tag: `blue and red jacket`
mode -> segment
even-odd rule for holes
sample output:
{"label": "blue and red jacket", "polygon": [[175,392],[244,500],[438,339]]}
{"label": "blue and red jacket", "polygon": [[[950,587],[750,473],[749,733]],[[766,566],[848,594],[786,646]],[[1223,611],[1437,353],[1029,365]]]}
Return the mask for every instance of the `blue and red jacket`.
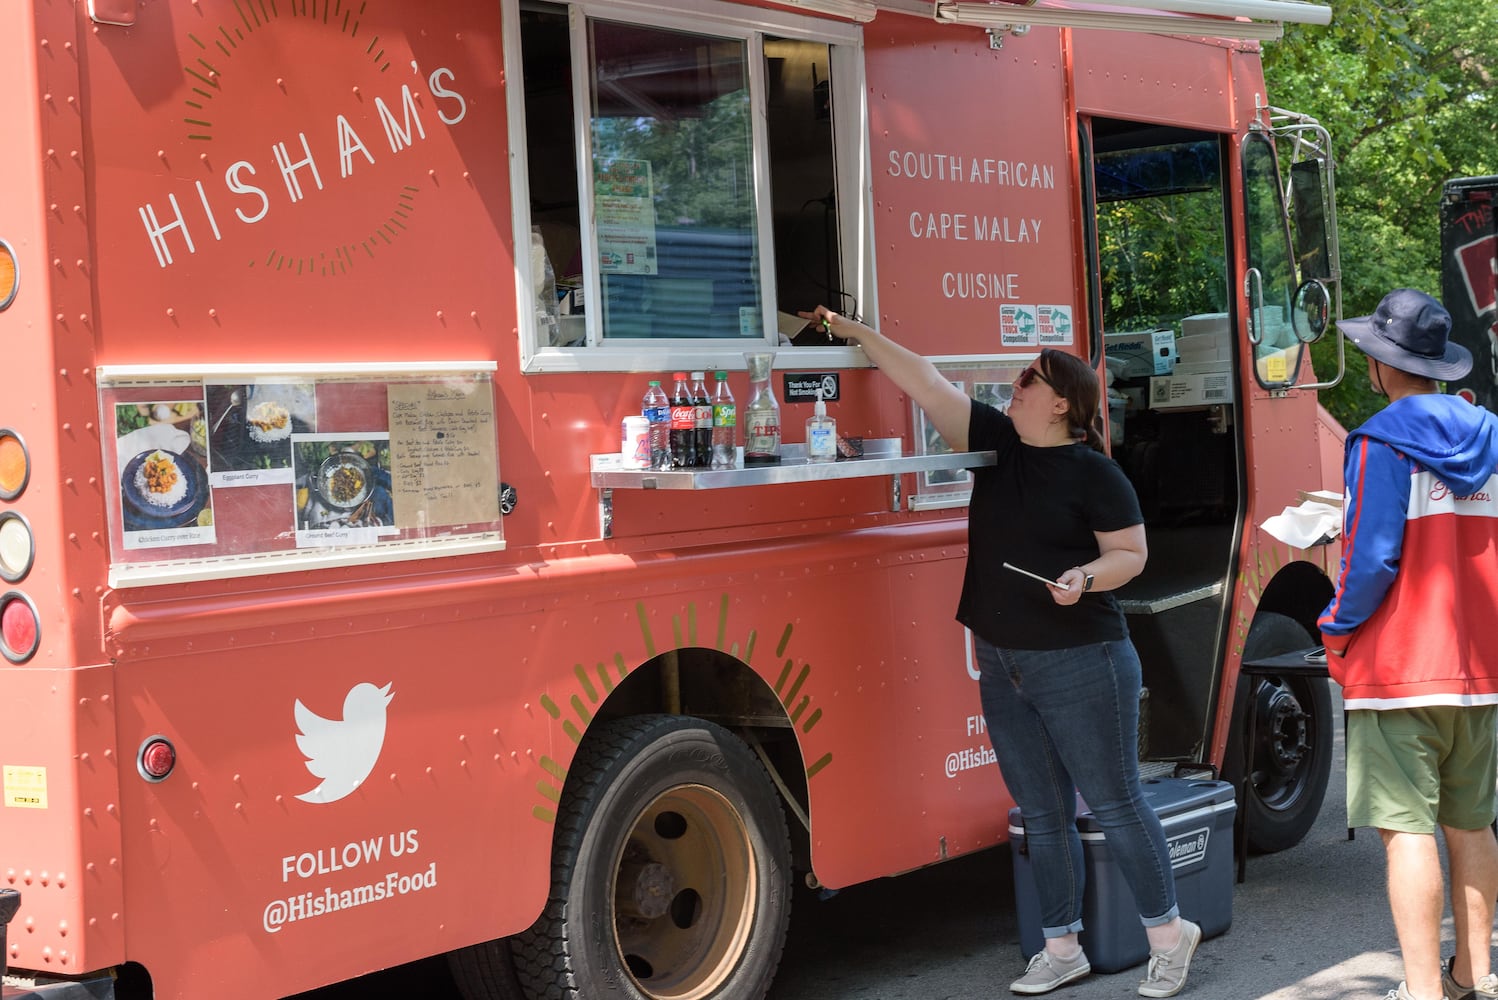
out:
{"label": "blue and red jacket", "polygon": [[1335,596],[1318,620],[1332,677],[1343,686],[1345,709],[1391,709],[1424,706],[1498,704],[1498,417],[1457,397],[1443,394],[1423,394],[1397,399],[1348,436],[1346,443],[1343,548]]}

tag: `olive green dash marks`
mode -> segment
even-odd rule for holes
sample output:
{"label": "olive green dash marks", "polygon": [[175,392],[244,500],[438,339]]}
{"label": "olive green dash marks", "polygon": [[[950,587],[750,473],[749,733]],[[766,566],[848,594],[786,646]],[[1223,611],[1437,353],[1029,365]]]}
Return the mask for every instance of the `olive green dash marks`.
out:
{"label": "olive green dash marks", "polygon": [[794,626],[792,623],[788,622],[785,627],[780,640],[776,648],[776,656],[782,656],[792,637]]}
{"label": "olive green dash marks", "polygon": [[657,653],[644,602],[642,601],[636,603],[636,610],[645,647],[645,659],[652,659]]}
{"label": "olive green dash marks", "polygon": [[718,650],[723,650],[727,632],[727,620],[730,603],[729,595],[724,594],[720,600],[717,630],[714,647]]}
{"label": "olive green dash marks", "polygon": [[537,781],[536,788],[541,797],[554,805],[549,806],[544,803],[533,806],[532,813],[536,818],[548,823],[554,823],[556,815],[554,804],[559,803],[561,790],[565,782],[566,771],[549,756],[541,756],[539,763],[545,775]]}
{"label": "olive green dash marks", "polygon": [[[649,610],[643,599],[633,605],[644,654],[626,659],[624,651],[615,651],[609,661],[573,662],[571,681],[564,684],[571,689],[541,695],[538,702],[550,719],[559,724],[569,740],[577,746],[603,703],[627,677],[635,664],[651,662],[663,652],[693,647],[706,640],[711,604],[689,602],[670,616],[670,648],[663,650],[658,646]],[[813,695],[802,692],[810,680],[812,666],[786,655],[794,637],[795,625],[788,622],[778,634],[773,655],[783,662],[773,688],[792,725],[802,734],[810,734],[824,717],[822,708],[812,708]],[[741,655],[739,641],[729,639],[729,611],[734,602],[726,592],[716,600],[716,618],[711,647],[750,664],[758,641],[759,630],[751,627],[744,636]],[[540,800],[532,805],[532,814],[540,821],[552,824],[568,772],[552,758],[544,755],[539,762],[544,773],[535,786]],[[808,781],[832,763],[833,754],[827,751],[809,765],[805,772]]]}
{"label": "olive green dash marks", "polygon": [[561,720],[564,732],[574,744],[580,743],[581,737],[581,731],[571,719],[563,719],[561,709],[549,695],[541,695],[540,703],[545,711],[555,720]]}

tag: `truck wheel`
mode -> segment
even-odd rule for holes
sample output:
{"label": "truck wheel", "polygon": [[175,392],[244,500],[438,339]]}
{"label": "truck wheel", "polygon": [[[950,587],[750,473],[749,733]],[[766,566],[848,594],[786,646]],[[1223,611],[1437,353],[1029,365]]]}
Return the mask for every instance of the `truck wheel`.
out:
{"label": "truck wheel", "polygon": [[511,952],[510,938],[483,942],[449,952],[447,957],[449,970],[460,995],[467,1000],[528,1000],[519,985]]}
{"label": "truck wheel", "polygon": [[[1240,677],[1237,687],[1223,776],[1236,785],[1247,766],[1251,781],[1238,808],[1247,810],[1249,850],[1259,853],[1274,853],[1299,843],[1314,825],[1327,787],[1333,750],[1333,712],[1327,679],[1315,677]],[[1307,648],[1315,644],[1304,628],[1285,615],[1265,613],[1256,617],[1246,640],[1243,658],[1249,660]],[[1257,700],[1256,732],[1244,739],[1250,697]]]}
{"label": "truck wheel", "polygon": [[785,818],[775,789],[761,763],[738,738],[715,724],[687,717],[649,716],[603,724],[585,739],[573,763],[559,804],[549,901],[537,922],[512,942],[520,982],[533,1000],[690,1000],[759,1000],[766,995],[783,950],[790,909],[790,844]]}

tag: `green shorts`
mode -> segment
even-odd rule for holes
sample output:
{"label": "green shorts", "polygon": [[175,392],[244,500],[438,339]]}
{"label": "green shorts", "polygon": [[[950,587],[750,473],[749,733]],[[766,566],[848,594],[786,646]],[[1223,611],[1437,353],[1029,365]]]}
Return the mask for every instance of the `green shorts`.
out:
{"label": "green shorts", "polygon": [[1347,824],[1410,833],[1433,834],[1437,824],[1459,830],[1476,830],[1493,823],[1495,816],[1495,783],[1498,779],[1498,705],[1471,707],[1442,706],[1389,710],[1355,710],[1347,712]]}

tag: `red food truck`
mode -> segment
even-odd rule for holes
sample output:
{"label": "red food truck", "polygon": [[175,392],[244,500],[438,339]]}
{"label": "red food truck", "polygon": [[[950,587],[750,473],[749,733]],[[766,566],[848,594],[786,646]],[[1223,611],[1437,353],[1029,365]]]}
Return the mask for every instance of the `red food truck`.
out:
{"label": "red food truck", "polygon": [[[1339,311],[1329,142],[1314,122],[1269,106],[1258,51],[1286,20],[1325,21],[1327,8],[1288,0],[1195,0],[1164,10],[939,1],[450,0],[25,0],[0,5],[0,349],[5,360],[0,406],[0,902],[9,982],[40,994],[235,1000],[293,993],[427,956],[447,955],[471,997],[761,997],[775,974],[794,883],[840,888],[1001,844],[1009,805],[986,739],[969,639],[955,620],[971,476],[992,454],[954,453],[861,353],[790,317],[821,302],[893,332],[974,396],[1002,406],[1015,376],[1048,345],[1088,358],[1108,383],[1108,440],[1147,512],[1149,569],[1119,594],[1145,666],[1144,768],[1217,767],[1240,778],[1256,850],[1293,845],[1313,821],[1326,784],[1333,724],[1325,679],[1240,668],[1308,645],[1337,557],[1336,543],[1290,547],[1257,527],[1309,491],[1341,488],[1306,346]],[[723,370],[743,416],[754,393],[773,392],[782,418],[779,464],[638,470],[621,451],[621,421],[639,415],[648,380]],[[841,438],[841,461],[807,462],[801,429],[820,392]],[[770,354],[769,377],[749,386],[745,356]]]}

